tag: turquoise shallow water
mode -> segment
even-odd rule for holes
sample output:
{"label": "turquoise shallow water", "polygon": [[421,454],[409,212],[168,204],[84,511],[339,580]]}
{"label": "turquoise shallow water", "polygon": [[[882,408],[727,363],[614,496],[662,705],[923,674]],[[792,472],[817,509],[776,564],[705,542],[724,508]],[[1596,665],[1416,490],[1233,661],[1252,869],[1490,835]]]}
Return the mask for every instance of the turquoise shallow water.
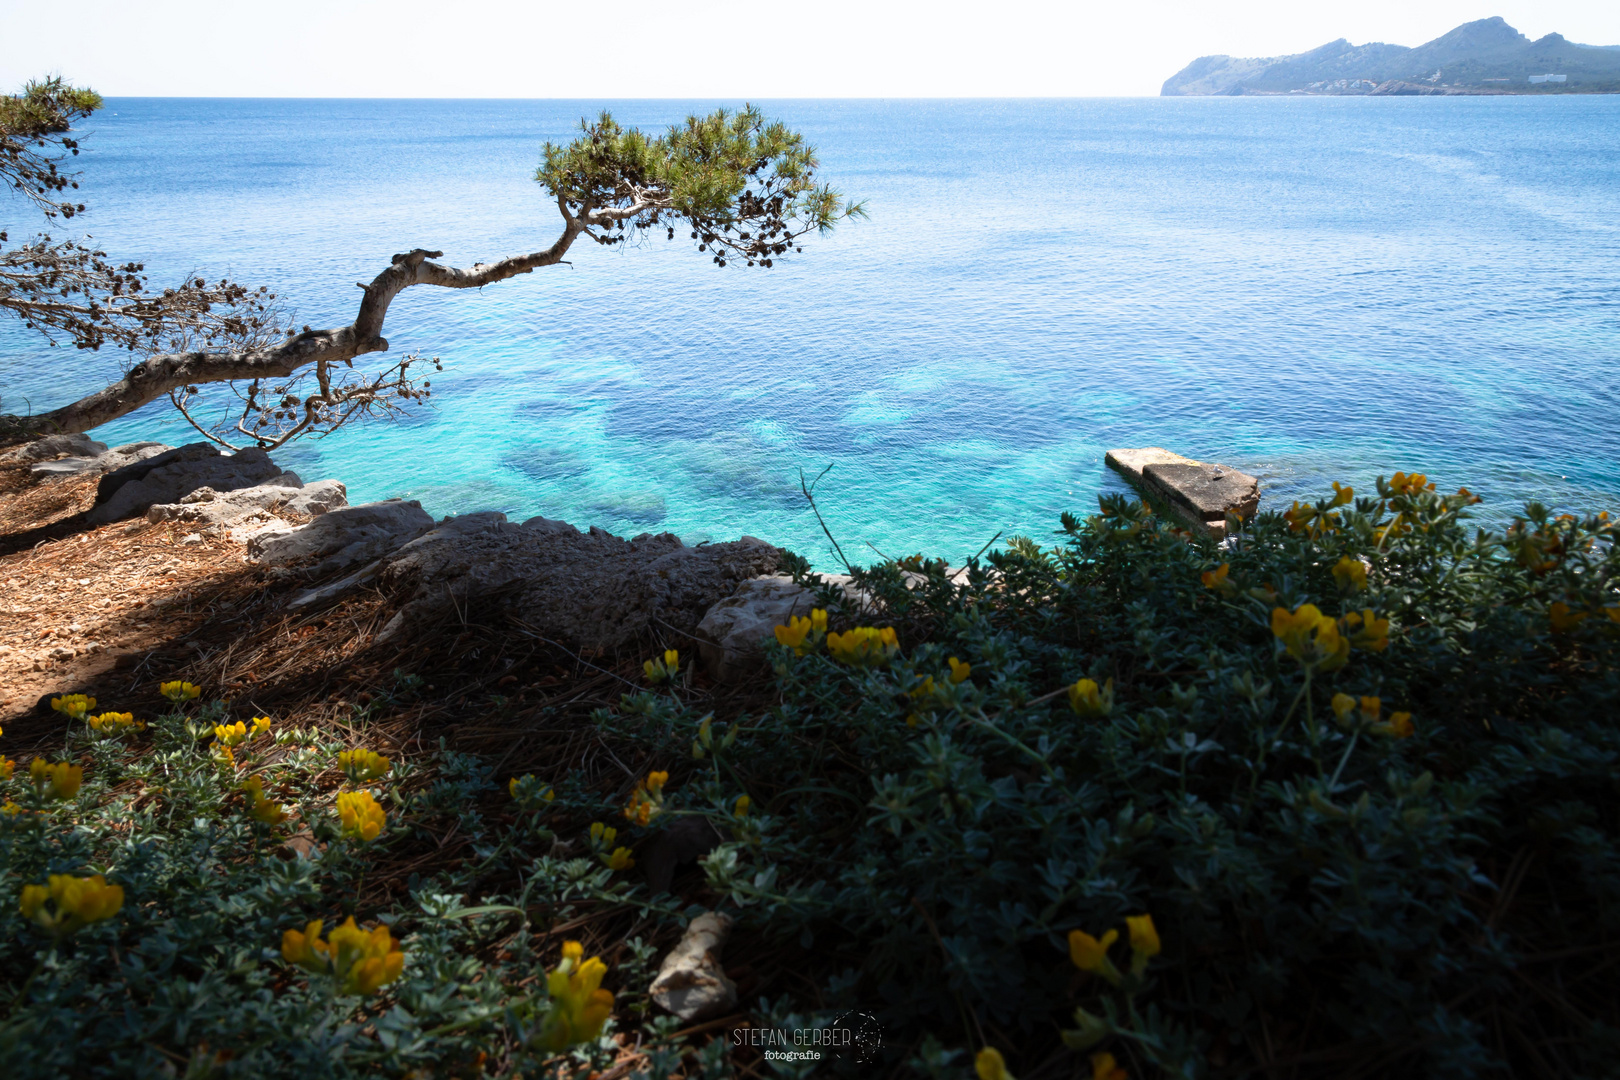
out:
{"label": "turquoise shallow water", "polygon": [[[353,502],[402,494],[441,514],[488,508],[602,525],[620,533],[672,530],[692,541],[757,534],[829,564],[827,545],[798,491],[798,474],[834,465],[817,494],[846,551],[969,555],[1000,529],[1045,537],[1063,509],[1087,510],[1118,484],[1101,462],[1109,446],[1161,445],[1258,473],[1268,504],[1405,468],[1478,491],[1496,524],[1529,497],[1576,510],[1620,508],[1620,97],[1432,99],[1166,99],[763,103],[819,146],[827,177],[869,202],[872,216],[766,272],[714,268],[684,241],[616,250],[576,247],[573,262],[472,294],[412,289],[395,302],[386,331],[394,349],[443,357],[433,411],[279,452],[306,479],[343,478]],[[359,290],[399,250],[440,247],[458,265],[549,245],[560,220],[530,177],[541,145],[607,103],[622,121],[659,127],[713,102],[151,100],[116,98],[92,123],[83,162],[88,230],[118,258],[144,258],[160,282],[198,268],[277,288],[307,324],[350,321]],[[49,409],[115,373],[122,357],[53,350],[12,325],[0,327],[0,407]],[[105,441],[189,439],[162,402],[96,432]],[[0,202],[0,224],[17,236],[34,224],[17,201]]]}

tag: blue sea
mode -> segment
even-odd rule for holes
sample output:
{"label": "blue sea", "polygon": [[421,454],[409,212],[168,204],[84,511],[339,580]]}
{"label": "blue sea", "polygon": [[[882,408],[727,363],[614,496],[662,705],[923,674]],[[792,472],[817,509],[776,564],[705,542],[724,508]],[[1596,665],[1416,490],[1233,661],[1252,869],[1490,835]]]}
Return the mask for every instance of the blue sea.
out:
{"label": "blue sea", "polygon": [[[825,177],[871,212],[768,271],[715,267],[687,241],[573,249],[572,261],[473,293],[414,288],[395,301],[385,331],[393,351],[442,358],[431,410],[277,452],[307,480],[340,477],[354,502],[403,495],[442,515],[490,508],[634,533],[670,530],[693,542],[752,534],[798,550],[824,568],[834,560],[799,486],[831,465],[815,494],[850,558],[922,552],[962,560],[1000,532],[1050,538],[1061,510],[1090,511],[1098,493],[1123,488],[1102,462],[1108,447],[1157,445],[1257,473],[1268,506],[1405,469],[1483,494],[1485,521],[1500,526],[1529,498],[1574,511],[1620,508],[1620,97],[794,101],[760,103],[818,146]],[[457,265],[548,247],[561,219],[532,177],[543,141],[569,139],[581,118],[608,107],[620,121],[656,129],[718,102],[113,99],[86,127],[81,196],[93,210],[75,223],[118,259],[143,259],[159,285],[196,271],[272,286],[304,325],[339,326],[352,320],[360,290],[400,250],[438,247]],[[126,356],[50,347],[12,323],[0,326],[0,409],[51,409],[116,376]],[[193,439],[164,400],[95,433],[106,442]],[[0,205],[14,239],[36,227],[35,214],[15,198]]]}

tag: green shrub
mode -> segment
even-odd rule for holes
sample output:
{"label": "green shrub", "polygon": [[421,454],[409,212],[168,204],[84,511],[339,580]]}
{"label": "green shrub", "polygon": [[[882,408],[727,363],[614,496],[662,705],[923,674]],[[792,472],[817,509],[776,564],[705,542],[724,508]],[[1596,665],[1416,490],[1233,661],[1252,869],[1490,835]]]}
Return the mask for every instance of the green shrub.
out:
{"label": "green shrub", "polygon": [[[368,842],[361,807],[345,835],[332,801],[337,746],[296,731],[246,737],[230,762],[204,742],[223,709],[181,705],[146,732],[78,730],[69,749],[88,767],[82,790],[63,801],[19,774],[9,782],[21,806],[0,823],[0,897],[60,874],[100,873],[125,892],[118,914],[56,937],[10,902],[0,906],[0,963],[15,988],[0,1045],[18,1075],[460,1073],[605,1069],[615,1058],[615,1029],[641,1040],[631,1075],[685,1075],[724,1075],[726,1040],[680,1046],[644,996],[654,948],[635,939],[606,979],[617,994],[614,1021],[553,1057],[584,1000],[544,989],[572,919],[608,908],[667,925],[691,915],[624,872],[649,839],[685,814],[708,817],[727,838],[701,862],[710,897],[809,976],[814,990],[754,1008],[756,1023],[811,1025],[852,1007],[876,1014],[886,1033],[885,1070],[965,1078],[987,1046],[1014,1076],[1121,1067],[1132,1076],[1237,1074],[1287,1067],[1302,1076],[1371,1071],[1440,1076],[1601,1074],[1620,1050],[1612,974],[1620,895],[1616,811],[1620,559],[1607,518],[1556,517],[1533,505],[1505,537],[1468,531],[1469,494],[1440,495],[1422,478],[1398,474],[1369,499],[1349,494],[1259,518],[1221,548],[1168,527],[1138,504],[1112,497],[1050,549],[1021,539],[953,577],[942,563],[914,557],[854,573],[858,597],[821,585],[829,619],[790,624],[770,650],[775,693],[745,713],[698,712],[678,656],[648,663],[650,688],[592,716],[599,735],[653,763],[627,803],[571,776],[497,777],[478,759],[441,751],[431,768],[373,784],[388,823]],[[405,952],[400,976],[362,995],[283,959],[283,934],[350,915],[388,927]],[[349,907],[383,852],[432,844],[453,826],[477,853],[462,870],[413,881],[408,900],[371,912]],[[281,838],[302,822],[323,850],[288,859]],[[285,797],[300,813],[288,823],[252,809]],[[486,812],[497,797],[518,811],[511,825]],[[238,793],[244,774],[268,771],[260,792]],[[559,839],[587,857],[554,857]]]}

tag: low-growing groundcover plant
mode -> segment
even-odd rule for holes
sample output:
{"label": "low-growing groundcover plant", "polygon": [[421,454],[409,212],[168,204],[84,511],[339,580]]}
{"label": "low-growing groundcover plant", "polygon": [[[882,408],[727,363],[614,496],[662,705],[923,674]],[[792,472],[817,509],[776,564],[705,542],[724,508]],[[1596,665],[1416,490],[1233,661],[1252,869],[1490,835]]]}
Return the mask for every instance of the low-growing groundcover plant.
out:
{"label": "low-growing groundcover plant", "polygon": [[[672,649],[644,665],[647,689],[591,716],[601,737],[651,762],[627,798],[585,786],[568,772],[496,778],[488,763],[449,752],[412,764],[207,705],[177,686],[168,716],[91,722],[94,701],[62,699],[76,725],[62,760],[11,776],[0,838],[1,962],[9,990],[0,1048],[15,1075],[545,1075],[682,1076],[842,1074],[1006,1077],[1610,1075],[1620,1057],[1619,673],[1620,559],[1607,517],[1555,516],[1533,504],[1504,536],[1469,529],[1471,497],[1398,472],[1368,498],[1336,485],[1333,497],[1259,518],[1222,546],[1171,528],[1140,504],[1111,497],[1085,522],[1066,516],[1055,548],[1020,539],[959,573],[918,556],[855,572],[853,590],[820,585],[823,606],[780,627],[769,652],[773,693],[725,716],[692,707],[691,670]],[[635,935],[604,962],[567,937],[583,913],[613,909],[638,928],[678,923],[699,909],[640,883],[635,861],[675,822],[708,819],[722,841],[700,861],[704,901],[737,917],[740,938],[790,945],[805,988],[787,1000],[742,1002],[755,1025],[805,1029],[854,1008],[875,1016],[886,1042],[876,1061],[766,1062],[710,1029],[685,1030],[647,1004],[654,948]],[[453,827],[478,837],[473,866],[414,878],[408,900],[383,910],[351,910],[377,855]],[[487,813],[493,798],[513,811],[507,826]]]}

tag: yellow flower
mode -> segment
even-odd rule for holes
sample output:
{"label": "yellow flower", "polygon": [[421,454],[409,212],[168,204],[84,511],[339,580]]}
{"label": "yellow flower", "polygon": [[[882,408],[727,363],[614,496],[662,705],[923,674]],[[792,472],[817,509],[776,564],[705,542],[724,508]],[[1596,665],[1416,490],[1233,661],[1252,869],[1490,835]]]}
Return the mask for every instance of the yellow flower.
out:
{"label": "yellow flower", "polygon": [[1386,734],[1396,738],[1406,738],[1415,734],[1415,729],[1409,712],[1402,711],[1392,713],[1387,723],[1378,725],[1374,730],[1382,734]]}
{"label": "yellow flower", "polygon": [[96,707],[97,702],[95,698],[80,694],[71,694],[51,699],[51,708],[73,719],[84,719],[90,710]]}
{"label": "yellow flower", "polygon": [[264,795],[262,778],[258,776],[249,776],[239,788],[248,795],[248,807],[250,816],[264,824],[271,825],[279,824],[288,818],[284,807],[271,801]]}
{"label": "yellow flower", "polygon": [[132,713],[105,712],[98,716],[86,716],[86,721],[93,730],[104,733],[119,733],[129,730],[141,730],[145,727],[144,723],[135,722]]}
{"label": "yellow flower", "polygon": [[987,1046],[978,1053],[975,1059],[975,1069],[979,1080],[1015,1080],[1007,1069],[1003,1056],[996,1048]]}
{"label": "yellow flower", "polygon": [[665,651],[663,658],[664,665],[669,674],[673,676],[678,672],[680,664],[678,650],[671,649]]}
{"label": "yellow flower", "polygon": [[1359,702],[1360,711],[1364,722],[1368,724],[1377,723],[1381,712],[1381,699],[1376,696],[1363,696]]}
{"label": "yellow flower", "polygon": [[1071,708],[1076,714],[1084,716],[1105,716],[1111,713],[1113,706],[1113,683],[1110,677],[1100,689],[1094,680],[1088,678],[1080,680],[1068,688],[1068,700]]}
{"label": "yellow flower", "polygon": [[1404,494],[1411,495],[1426,491],[1434,491],[1434,485],[1428,482],[1424,474],[1396,472],[1390,480],[1388,485],[1392,493],[1397,495]]}
{"label": "yellow flower", "polygon": [[341,751],[337,754],[337,763],[352,784],[360,784],[386,776],[391,769],[391,763],[389,759],[373,751],[364,748]]}
{"label": "yellow flower", "polygon": [[230,767],[234,770],[236,763],[233,750],[228,746],[219,746],[218,750],[217,759],[220,763]]}
{"label": "yellow flower", "polygon": [[949,657],[948,662],[950,669],[950,681],[954,684],[960,684],[971,677],[971,664],[959,661],[956,657]]}
{"label": "yellow flower", "polygon": [[843,634],[829,633],[826,638],[829,653],[838,661],[855,666],[880,666],[887,663],[899,650],[897,635],[893,628],[857,627]]}
{"label": "yellow flower", "polygon": [[368,791],[344,792],[337,795],[336,803],[344,835],[371,842],[380,835],[386,825],[386,813]]}
{"label": "yellow flower", "polygon": [[200,688],[186,681],[172,681],[160,684],[160,694],[176,704],[195,699],[200,695]]}
{"label": "yellow flower", "polygon": [[1106,954],[1108,950],[1119,937],[1118,929],[1110,929],[1100,940],[1076,928],[1068,934],[1068,938],[1071,960],[1079,969],[1099,974],[1117,986],[1120,980],[1120,974]]}
{"label": "yellow flower", "polygon": [[12,777],[15,766],[15,762],[0,754],[0,782],[9,781]]}
{"label": "yellow flower", "polygon": [[827,630],[828,620],[828,614],[826,610],[817,608],[812,610],[810,618],[812,631],[821,634],[825,634]]}
{"label": "yellow flower", "polygon": [[65,763],[49,763],[37,756],[30,762],[30,779],[37,788],[43,789],[43,794],[51,798],[65,800],[76,796],[82,784],[83,770],[81,766]]}
{"label": "yellow flower", "polygon": [[1367,587],[1367,566],[1359,560],[1346,555],[1341,557],[1332,569],[1332,573],[1341,591],[1348,593],[1362,591]]}
{"label": "yellow flower", "polygon": [[613,993],[599,987],[608,968],[598,957],[583,960],[583,945],[571,940],[563,945],[563,960],[547,975],[547,987],[552,1006],[546,1025],[538,1040],[542,1048],[560,1052],[572,1045],[597,1039],[613,1008]]}
{"label": "yellow flower", "polygon": [[654,771],[649,773],[645,781],[638,785],[623,813],[627,819],[637,824],[645,826],[662,811],[662,790],[668,779],[668,771]]}
{"label": "yellow flower", "polygon": [[120,910],[124,899],[122,886],[107,885],[102,875],[79,878],[68,875],[49,875],[48,885],[27,885],[23,887],[20,899],[21,914],[58,937],[72,933],[82,926],[109,918]]}
{"label": "yellow flower", "polygon": [[1314,605],[1303,604],[1292,613],[1281,607],[1273,608],[1271,624],[1273,635],[1283,642],[1288,653],[1305,666],[1326,672],[1342,667],[1347,661],[1351,643],[1340,636],[1337,623],[1331,618],[1322,614]]}
{"label": "yellow flower", "polygon": [[260,734],[269,732],[272,725],[271,717],[265,716],[252,718],[252,725],[250,733],[250,737],[255,737]]}
{"label": "yellow flower", "polygon": [[1332,698],[1331,705],[1338,723],[1342,726],[1348,727],[1350,723],[1350,715],[1356,705],[1356,699],[1350,695],[1342,693],[1337,693]]}
{"label": "yellow flower", "polygon": [[1568,604],[1559,601],[1550,605],[1548,613],[1551,626],[1554,633],[1562,634],[1570,632],[1582,621],[1589,617],[1589,611],[1573,612]]}
{"label": "yellow flower", "polygon": [[1214,570],[1202,572],[1200,580],[1204,588],[1229,593],[1235,589],[1235,585],[1228,581],[1230,563],[1223,563]]}
{"label": "yellow flower", "polygon": [[678,650],[665,650],[661,660],[649,660],[644,662],[643,669],[648,682],[655,685],[675,677],[679,669],[679,655]]}
{"label": "yellow flower", "polygon": [[1344,629],[1350,633],[1349,643],[1359,649],[1376,652],[1384,650],[1388,646],[1389,619],[1378,619],[1371,609],[1363,609],[1360,613],[1352,612],[1346,615],[1343,620]]}
{"label": "yellow flower", "polygon": [[239,721],[233,724],[216,725],[213,730],[216,739],[219,745],[228,748],[232,748],[244,742],[248,736],[246,723]]}
{"label": "yellow flower", "polygon": [[318,975],[330,975],[337,981],[339,994],[367,995],[396,980],[402,972],[404,957],[397,940],[393,939],[387,926],[380,926],[369,932],[359,928],[352,916],[330,933],[328,942],[319,940],[323,924],[322,920],[309,921],[304,931],[288,930],[283,934],[282,953],[284,959]]}
{"label": "yellow flower", "polygon": [[549,786],[544,786],[530,773],[521,778],[513,777],[509,782],[509,792],[512,798],[522,804],[522,809],[533,810],[541,808],[539,804],[552,802],[555,798],[554,790]]}
{"label": "yellow flower", "polygon": [[14,817],[24,812],[20,805],[9,799],[2,805],[0,805],[0,812],[8,816]]}
{"label": "yellow flower", "polygon": [[1117,1065],[1116,1059],[1111,1053],[1101,1052],[1090,1056],[1092,1068],[1092,1080],[1128,1080],[1128,1073]]}
{"label": "yellow flower", "polygon": [[751,797],[745,794],[738,797],[734,805],[733,816],[738,819],[742,819],[747,817],[750,811],[751,805]]}
{"label": "yellow flower", "polygon": [[589,831],[590,841],[593,848],[602,849],[609,848],[613,845],[617,835],[616,829],[601,822],[592,823]]}
{"label": "yellow flower", "polygon": [[1352,502],[1354,495],[1354,488],[1347,486],[1342,486],[1336,481],[1331,483],[1335,493],[1334,499],[1331,505],[1335,507],[1339,506],[1346,505]]}
{"label": "yellow flower", "polygon": [[613,871],[621,871],[631,868],[635,865],[630,849],[619,845],[609,854],[601,857],[603,864]]}
{"label": "yellow flower", "polygon": [[1128,916],[1126,920],[1129,932],[1130,945],[1133,952],[1132,974],[1140,976],[1146,968],[1149,960],[1161,952],[1161,943],[1150,913],[1137,916]]}

